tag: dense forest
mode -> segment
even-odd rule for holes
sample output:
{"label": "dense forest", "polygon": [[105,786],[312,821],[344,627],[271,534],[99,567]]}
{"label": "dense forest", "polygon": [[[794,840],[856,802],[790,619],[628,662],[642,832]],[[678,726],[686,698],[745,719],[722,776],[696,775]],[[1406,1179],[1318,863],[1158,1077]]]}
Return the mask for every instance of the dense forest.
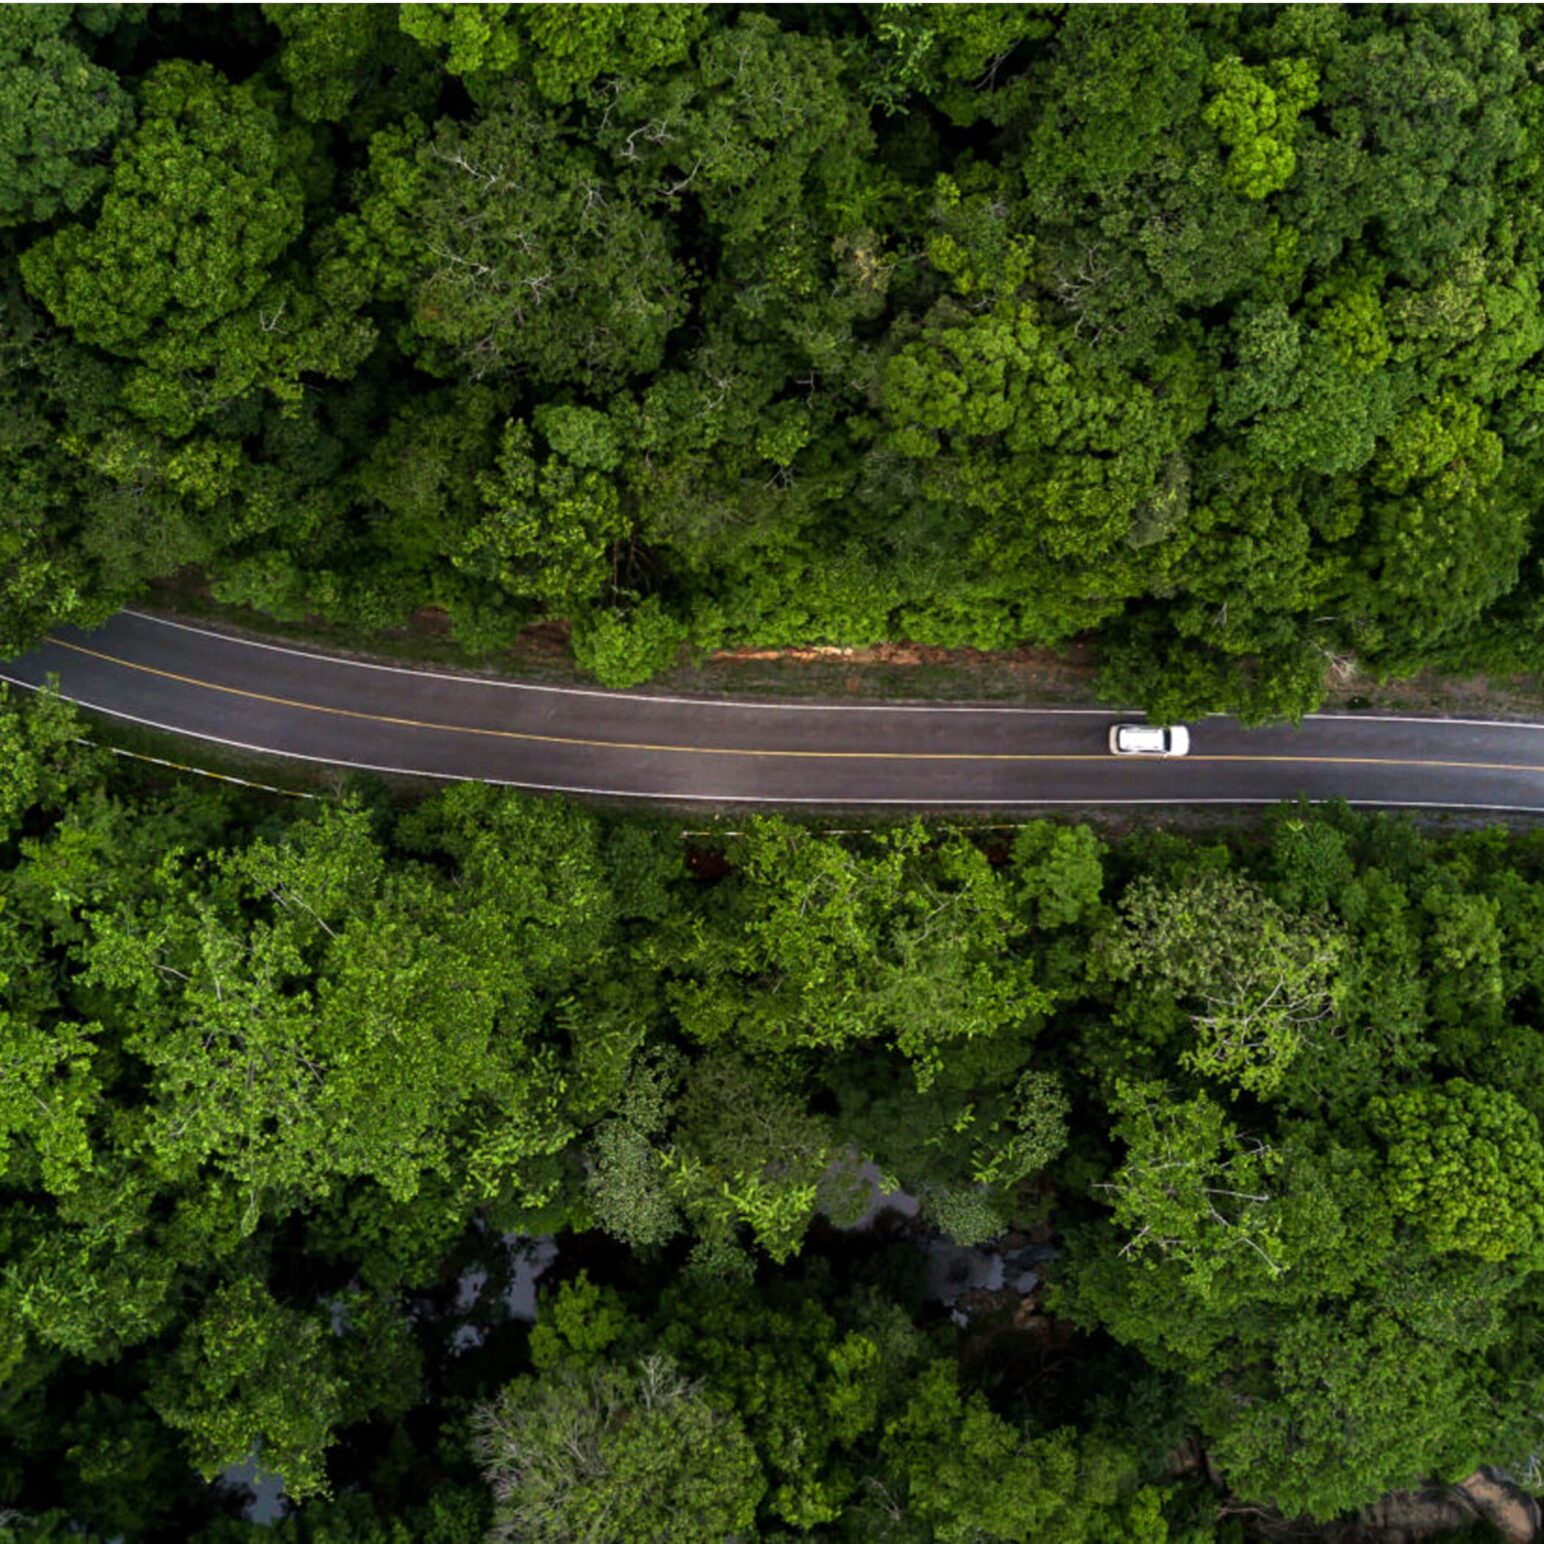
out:
{"label": "dense forest", "polygon": [[1291,716],[1318,701],[1328,671],[1534,667],[1544,629],[1544,580],[1533,490],[1544,476],[1541,273],[1544,262],[1544,14],[1536,7],[794,5],[778,7],[5,5],[0,37],[0,646],[22,646],[59,617],[90,622],[171,572],[200,575],[222,602],[371,629],[440,607],[465,648],[494,652],[539,618],[569,621],[577,659],[611,685],[640,681],[690,646],[916,642],[989,648],[1091,639],[1109,691],[1162,712]]}
{"label": "dense forest", "polygon": [[[145,771],[83,744],[70,710],[49,699],[0,713],[0,1539],[216,1544],[465,1544],[490,1539],[629,1544],[808,1538],[838,1544],[1208,1544],[1258,1536],[1270,1518],[1342,1518],[1390,1490],[1535,1461],[1544,1378],[1544,833],[1428,835],[1405,818],[1283,807],[1261,829],[1212,839],[1046,823],[975,832],[910,823],[842,835],[768,818],[707,835],[468,784],[416,801],[369,784],[303,803]],[[1007,1287],[949,1314],[929,1288],[925,1247],[954,1241],[1013,1257]],[[253,1459],[299,1508],[266,1534],[210,1479]],[[546,1241],[534,1328],[504,1306],[519,1239]],[[858,1227],[876,1172],[920,1212]]]}
{"label": "dense forest", "polygon": [[[1406,819],[1303,805],[1215,834],[891,822],[856,831],[762,817],[700,830],[467,784],[429,795],[368,780],[285,799],[115,758],[56,700],[0,693],[0,1544],[750,1544],[1206,1544],[1321,1536],[1383,1496],[1497,1466],[1536,1484],[1544,1438],[1544,832],[1434,832]],[[470,654],[493,658],[534,624],[564,624],[581,667],[619,687],[721,645],[1092,646],[1106,691],[1164,714],[1301,715],[1337,671],[1538,670],[1544,638],[1544,311],[1544,10],[1536,6],[280,5],[0,5],[0,656],[64,621],[90,625],[164,580],[279,621],[371,632],[435,610]],[[246,1483],[282,1486],[282,1516],[255,1519]]]}

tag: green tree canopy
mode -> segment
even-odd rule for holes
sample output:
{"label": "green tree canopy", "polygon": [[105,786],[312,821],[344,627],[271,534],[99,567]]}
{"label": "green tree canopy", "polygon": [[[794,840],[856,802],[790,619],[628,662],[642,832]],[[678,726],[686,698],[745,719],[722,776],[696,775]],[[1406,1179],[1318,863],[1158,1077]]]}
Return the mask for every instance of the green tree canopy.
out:
{"label": "green tree canopy", "polygon": [[0,17],[0,226],[44,222],[60,214],[79,215],[108,177],[103,152],[130,123],[133,109],[129,96],[116,74],[93,61],[73,23],[71,6],[50,5],[8,9]]}
{"label": "green tree canopy", "polygon": [[76,337],[137,361],[125,381],[125,399],[138,416],[175,434],[185,433],[211,410],[259,385],[294,401],[304,372],[347,376],[372,342],[370,329],[349,314],[321,309],[309,288],[280,271],[280,261],[304,232],[307,170],[315,151],[305,135],[285,130],[271,104],[253,85],[232,86],[210,67],[173,60],[151,72],[140,86],[141,119],[115,152],[112,174],[94,225],[67,225],[23,254],[22,271],[30,288]]}
{"label": "green tree canopy", "polygon": [[566,1368],[512,1385],[478,1414],[478,1453],[494,1492],[495,1518],[492,1538],[503,1540],[647,1541],[666,1536],[686,1517],[699,1538],[728,1540],[750,1527],[765,1482],[738,1417],[717,1408],[664,1357],[653,1356],[626,1370],[606,1367],[583,1373]]}

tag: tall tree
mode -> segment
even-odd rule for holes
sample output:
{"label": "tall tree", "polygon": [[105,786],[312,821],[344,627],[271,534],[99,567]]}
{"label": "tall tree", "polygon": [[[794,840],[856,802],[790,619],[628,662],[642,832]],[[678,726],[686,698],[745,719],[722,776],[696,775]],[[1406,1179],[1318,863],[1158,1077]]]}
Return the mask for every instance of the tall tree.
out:
{"label": "tall tree", "polygon": [[347,376],[372,343],[372,330],[351,312],[321,305],[297,271],[280,263],[304,232],[307,177],[314,175],[316,148],[303,131],[283,126],[271,101],[255,85],[231,85],[210,66],[172,60],[153,69],[139,87],[140,122],[114,153],[112,174],[95,223],[67,225],[23,254],[22,271],[29,287],[76,337],[136,361],[125,383],[125,399],[135,413],[172,434],[184,434],[222,405],[259,386],[293,402],[307,373]]}

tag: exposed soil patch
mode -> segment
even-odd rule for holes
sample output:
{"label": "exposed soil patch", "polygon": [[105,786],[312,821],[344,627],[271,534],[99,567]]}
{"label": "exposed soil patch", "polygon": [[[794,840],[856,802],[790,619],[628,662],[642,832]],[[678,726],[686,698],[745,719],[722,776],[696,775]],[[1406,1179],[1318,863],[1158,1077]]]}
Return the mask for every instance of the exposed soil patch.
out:
{"label": "exposed soil patch", "polygon": [[816,646],[769,649],[745,648],[714,650],[705,657],[708,664],[732,664],[761,661],[777,661],[797,664],[841,660],[853,665],[948,666],[967,669],[989,666],[1039,675],[1063,672],[1070,678],[1093,673],[1092,653],[1086,644],[1074,643],[1061,651],[1027,646],[1005,651],[990,652],[967,648],[952,649],[909,643],[895,643],[861,647]]}
{"label": "exposed soil patch", "polygon": [[966,648],[951,649],[908,643],[856,647],[818,646],[765,649],[740,648],[712,651],[696,664],[672,673],[672,679],[685,690],[690,679],[698,690],[736,694],[839,695],[875,699],[1017,700],[1060,704],[1097,704],[1095,661],[1089,644],[1076,642],[1060,650],[1028,647],[992,652]]}
{"label": "exposed soil patch", "polygon": [[427,636],[450,638],[452,631],[451,617],[439,607],[421,607],[413,613],[407,628],[399,630],[409,633],[420,633]]}

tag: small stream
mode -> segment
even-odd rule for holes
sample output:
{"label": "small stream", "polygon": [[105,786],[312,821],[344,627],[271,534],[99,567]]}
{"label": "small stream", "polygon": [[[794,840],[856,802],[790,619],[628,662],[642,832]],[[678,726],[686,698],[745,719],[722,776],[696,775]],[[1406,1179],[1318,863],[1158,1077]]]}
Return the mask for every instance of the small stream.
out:
{"label": "small stream", "polygon": [[255,1448],[243,1462],[226,1466],[219,1474],[214,1482],[218,1487],[235,1491],[244,1489],[251,1494],[240,1515],[247,1521],[264,1526],[271,1526],[285,1516],[288,1508],[285,1498],[282,1478],[276,1475],[257,1476],[259,1450]]}
{"label": "small stream", "polygon": [[1058,1253],[1049,1243],[1019,1242],[1014,1234],[1005,1234],[1001,1240],[973,1246],[961,1246],[921,1219],[919,1198],[902,1190],[884,1191],[879,1166],[869,1162],[853,1165],[851,1171],[868,1189],[866,1204],[857,1219],[837,1226],[844,1232],[871,1232],[881,1225],[908,1239],[924,1254],[928,1297],[948,1309],[953,1323],[964,1328],[970,1321],[970,1307],[963,1302],[970,1294],[1009,1291],[1023,1298],[1036,1289],[1041,1279],[1039,1268]]}
{"label": "small stream", "polygon": [[[1039,1268],[1057,1252],[1047,1244],[1017,1242],[1014,1235],[1004,1236],[1010,1247],[958,1245],[922,1220],[918,1197],[901,1190],[884,1191],[878,1165],[862,1162],[849,1168],[868,1191],[859,1215],[837,1226],[844,1233],[886,1231],[910,1241],[924,1256],[928,1297],[948,1310],[953,1321],[962,1328],[970,1322],[970,1294],[1010,1291],[1022,1297],[1032,1293],[1040,1281]],[[457,1277],[452,1300],[437,1306],[430,1295],[413,1303],[412,1318],[421,1323],[433,1323],[447,1330],[449,1355],[458,1358],[483,1345],[498,1324],[536,1322],[538,1283],[560,1256],[558,1236],[496,1235],[479,1225],[483,1250]],[[247,1490],[250,1498],[241,1514],[249,1521],[270,1526],[288,1511],[280,1477],[256,1478],[257,1451],[222,1471],[216,1483],[234,1490]],[[339,1303],[330,1300],[333,1334],[342,1334],[347,1326]],[[497,1277],[497,1299],[489,1291]]]}
{"label": "small stream", "polygon": [[[533,1324],[537,1317],[537,1283],[558,1257],[560,1246],[556,1236],[533,1237],[506,1233],[497,1240],[506,1254],[506,1281],[502,1295],[502,1307],[495,1317]],[[458,1278],[455,1304],[445,1317],[462,1319],[449,1340],[452,1354],[459,1355],[484,1343],[490,1327],[477,1319],[488,1319],[490,1304],[483,1299],[491,1275],[485,1265],[473,1264]]]}

